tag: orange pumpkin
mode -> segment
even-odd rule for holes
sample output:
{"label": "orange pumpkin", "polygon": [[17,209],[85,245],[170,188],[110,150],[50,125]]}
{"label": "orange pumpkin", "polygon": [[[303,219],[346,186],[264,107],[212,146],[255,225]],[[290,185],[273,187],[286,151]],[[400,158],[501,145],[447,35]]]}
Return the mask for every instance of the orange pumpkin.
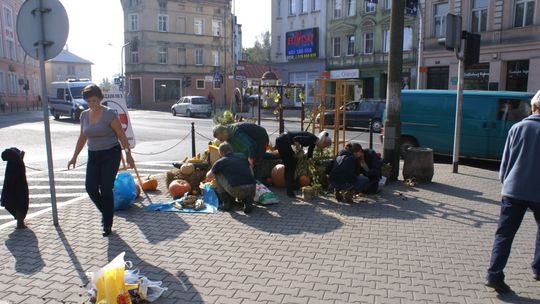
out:
{"label": "orange pumpkin", "polygon": [[140,196],[141,190],[141,186],[138,184],[136,184],[136,197],[138,198]]}
{"label": "orange pumpkin", "polygon": [[298,179],[298,182],[301,187],[309,186],[311,182],[310,178],[309,177],[305,175],[300,175]]}
{"label": "orange pumpkin", "polygon": [[187,181],[178,179],[179,180],[174,180],[170,183],[169,188],[169,192],[172,197],[180,197],[187,193],[191,192],[191,186]]}
{"label": "orange pumpkin", "polygon": [[146,191],[154,191],[157,189],[158,183],[158,182],[155,176],[149,175],[142,181],[142,189]]}
{"label": "orange pumpkin", "polygon": [[272,178],[271,177],[267,177],[265,180],[266,184],[268,185],[272,185]]}
{"label": "orange pumpkin", "polygon": [[284,177],[285,170],[285,166],[282,164],[278,164],[272,169],[271,174],[272,181],[274,186],[279,187],[285,187],[285,175]]}

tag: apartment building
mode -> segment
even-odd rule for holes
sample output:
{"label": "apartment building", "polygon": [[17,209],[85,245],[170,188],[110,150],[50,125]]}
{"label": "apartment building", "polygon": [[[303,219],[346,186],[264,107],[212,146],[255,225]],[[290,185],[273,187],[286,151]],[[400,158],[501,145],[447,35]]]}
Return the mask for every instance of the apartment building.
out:
{"label": "apartment building", "polygon": [[[392,5],[392,0],[369,1],[365,0],[326,0],[328,9],[326,13],[328,34],[326,38],[326,68],[331,79],[358,79],[363,81],[362,98],[386,98],[386,92],[388,71],[388,58],[390,46],[390,20]],[[403,47],[402,83],[405,89],[416,85],[416,73],[418,37],[418,17],[412,13],[407,13],[405,17]]]}
{"label": "apartment building", "polygon": [[[272,0],[272,6],[271,39],[272,43],[271,52],[271,59],[274,65],[279,71],[282,83],[292,83],[304,85],[306,94],[305,103],[313,103],[313,84],[315,79],[321,78],[325,69],[325,58],[326,54],[325,43],[327,33],[325,16],[326,8],[326,0]],[[294,98],[289,105],[299,106],[301,100]]]}
{"label": "apartment building", "polygon": [[16,16],[24,0],[0,0],[0,7],[1,11],[0,16],[0,111],[18,111],[37,105],[40,88],[39,75],[39,62],[26,55],[19,43],[16,31]]}
{"label": "apartment building", "polygon": [[425,22],[423,27],[424,37],[424,46],[423,59],[421,63],[421,87],[433,89],[453,89],[457,88],[458,68],[458,62],[455,55],[437,44],[437,39],[445,36],[446,20],[447,13],[462,15],[462,30],[481,34],[480,63],[465,69],[464,89],[495,90],[524,91],[535,92],[540,88],[540,0],[422,0],[420,3]]}
{"label": "apartment building", "polygon": [[125,70],[126,88],[133,97],[133,104],[142,108],[165,109],[181,97],[187,95],[214,95],[217,106],[224,106],[231,100],[233,91],[237,81],[228,77],[233,75],[233,19],[230,0],[206,0],[202,1],[188,0],[159,0],[155,1],[143,0],[121,0],[124,13],[125,31]]}

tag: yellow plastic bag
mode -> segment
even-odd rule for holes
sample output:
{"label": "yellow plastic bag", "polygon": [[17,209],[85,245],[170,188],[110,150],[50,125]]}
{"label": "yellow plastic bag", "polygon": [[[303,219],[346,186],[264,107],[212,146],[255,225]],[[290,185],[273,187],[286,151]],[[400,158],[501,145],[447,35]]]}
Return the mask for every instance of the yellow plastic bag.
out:
{"label": "yellow plastic bag", "polygon": [[125,268],[125,262],[124,260],[125,252],[122,252],[115,258],[105,266],[98,271],[91,274],[91,283],[97,291],[96,300],[96,304],[132,304],[131,299],[124,282]]}

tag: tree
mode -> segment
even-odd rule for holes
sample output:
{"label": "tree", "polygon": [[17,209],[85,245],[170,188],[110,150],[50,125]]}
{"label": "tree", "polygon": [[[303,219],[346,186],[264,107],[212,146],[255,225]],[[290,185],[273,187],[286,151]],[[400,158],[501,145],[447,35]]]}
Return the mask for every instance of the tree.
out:
{"label": "tree", "polygon": [[102,81],[99,86],[102,90],[106,91],[110,91],[112,87],[112,85],[108,78],[103,78]]}
{"label": "tree", "polygon": [[247,58],[247,62],[265,64],[271,62],[271,36],[269,31],[265,31],[267,32],[262,33],[257,37],[253,47],[251,48],[244,48],[243,51]]}

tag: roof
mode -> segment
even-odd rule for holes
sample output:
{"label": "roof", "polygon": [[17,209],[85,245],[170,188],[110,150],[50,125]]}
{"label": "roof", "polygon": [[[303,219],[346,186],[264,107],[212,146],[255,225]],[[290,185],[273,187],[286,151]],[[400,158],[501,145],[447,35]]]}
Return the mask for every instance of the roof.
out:
{"label": "roof", "polygon": [[[247,78],[251,78],[251,79],[255,78],[258,79],[262,78],[263,74],[268,71],[271,67],[271,65],[244,62],[240,62],[239,65],[244,67],[244,70],[237,70],[237,74],[239,75],[243,75]],[[278,79],[281,79],[280,73],[279,73],[278,69],[272,67],[272,71],[277,75]]]}
{"label": "roof", "polygon": [[63,62],[72,63],[89,64],[93,64],[93,63],[74,54],[65,49],[63,49],[60,53],[60,54],[53,58],[48,61],[51,62]]}

